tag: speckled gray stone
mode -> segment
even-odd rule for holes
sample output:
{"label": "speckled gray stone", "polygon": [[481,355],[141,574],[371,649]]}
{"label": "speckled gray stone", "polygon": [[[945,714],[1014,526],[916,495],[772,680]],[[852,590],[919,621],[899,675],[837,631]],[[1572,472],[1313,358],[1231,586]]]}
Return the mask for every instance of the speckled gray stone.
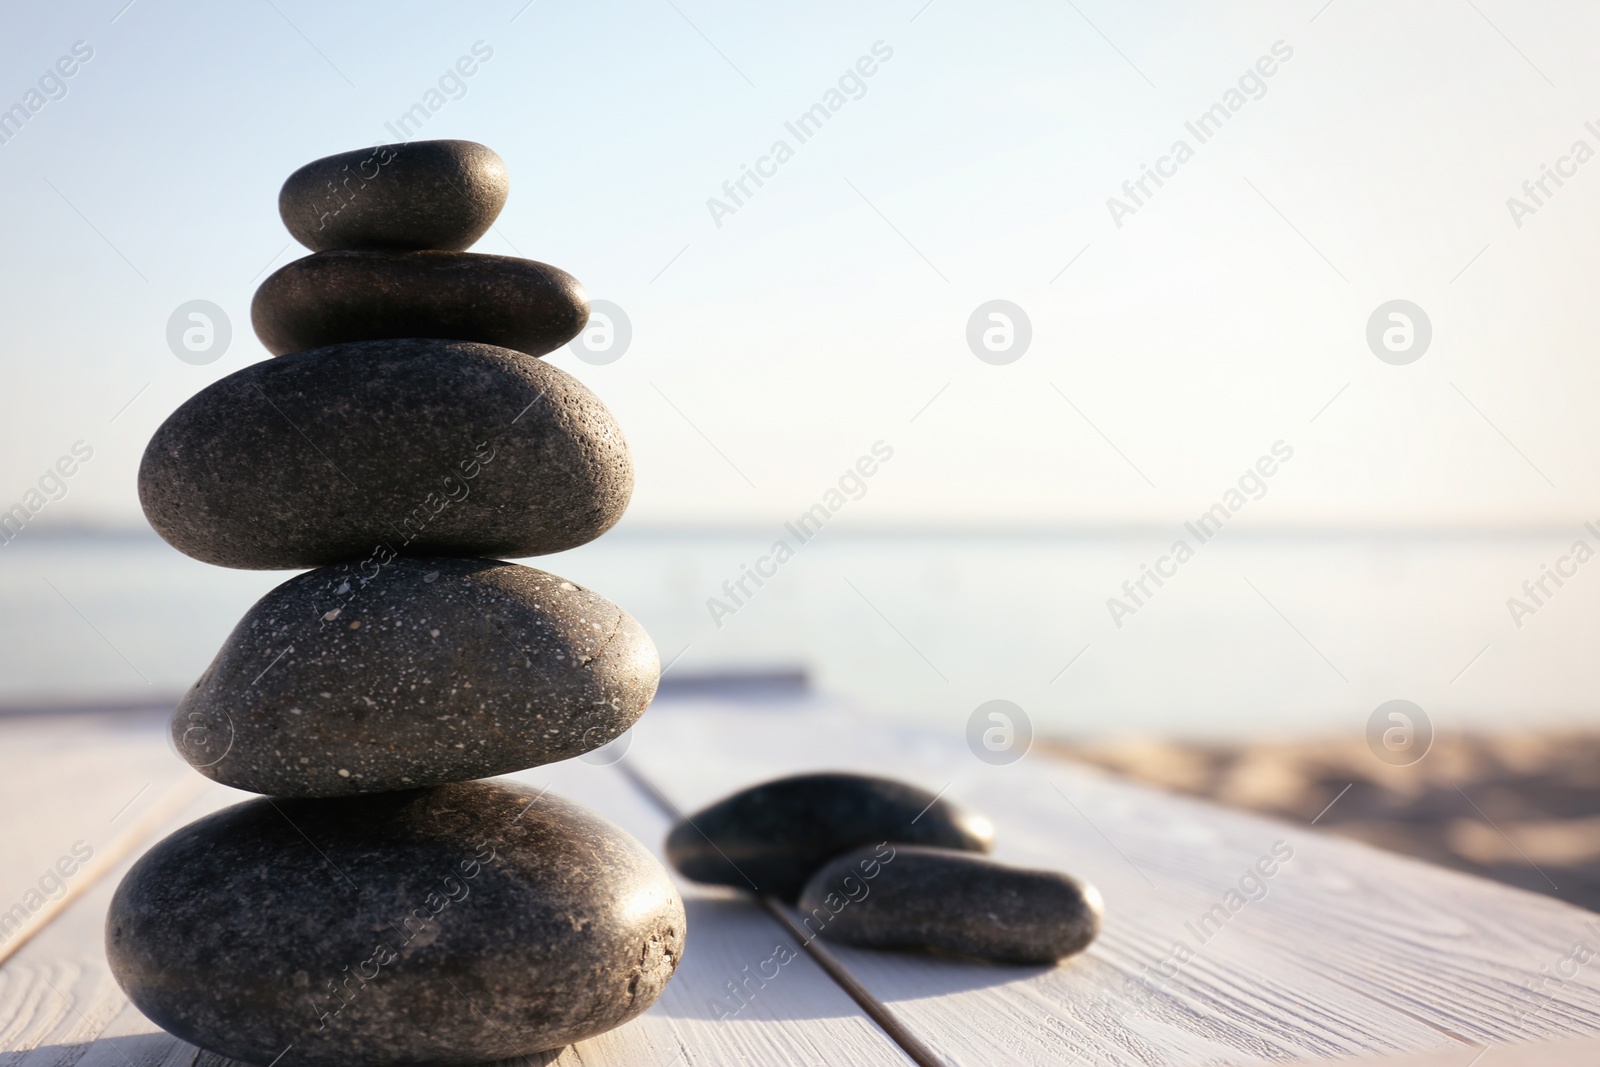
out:
{"label": "speckled gray stone", "polygon": [[472,253],[329,251],[295,260],[270,276],[256,292],[251,311],[255,332],[269,351],[278,355],[344,342],[401,337],[437,338],[482,342],[540,356],[562,346],[580,333],[588,319],[588,297],[578,280],[555,267],[525,259]]}
{"label": "speckled gray stone", "polygon": [[140,498],[150,524],[174,547],[204,562],[243,569],[300,568],[367,559],[377,551],[422,555],[521,557],[560,551],[595,539],[619,519],[632,492],[633,468],[626,443],[611,413],[582,383],[545,361],[494,346],[439,340],[387,340],[333,346],[266,360],[217,381],[179,407],[157,430],[145,451],[139,474]]}
{"label": "speckled gray stone", "polygon": [[473,782],[398,793],[331,800],[260,799],[228,808],[190,824],[158,843],[133,866],[113,896],[106,923],[106,951],[115,979],[144,1016],[183,1040],[246,1063],[289,1067],[481,1064],[556,1048],[616,1028],[654,1003],[680,960],[686,930],[683,905],[667,874],[645,849],[611,822],[551,794],[511,783]]}
{"label": "speckled gray stone", "polygon": [[619,737],[644,711],[655,693],[660,667],[653,643],[635,620],[604,598],[539,569],[487,560],[395,557],[319,568],[283,583],[251,608],[173,714],[172,736],[179,753],[206,776],[235,788],[278,796],[338,796],[488,777],[578,756]]}
{"label": "speckled gray stone", "polygon": [[928,949],[1009,964],[1050,964],[1081,951],[1097,937],[1103,918],[1103,902],[1096,888],[1060,872],[1009,867],[990,858],[946,849],[892,845],[881,849],[863,848],[837,857],[817,871],[802,891],[798,905],[808,932],[842,943],[878,949]]}
{"label": "speckled gray stone", "polygon": [[922,788],[883,778],[841,773],[818,773],[788,777],[748,788],[687,817],[672,828],[665,848],[671,864],[694,881],[732,886],[793,901],[812,874],[832,857],[858,846],[888,841],[985,852],[993,847],[993,828],[986,818],[966,811]]}
{"label": "speckled gray stone", "polygon": [[465,140],[432,140],[378,146],[324,157],[299,168],[285,182],[279,196],[279,212],[292,237],[313,251],[336,249],[415,249],[466,250],[488,230],[504,206],[509,190],[509,177],[503,160],[486,146]]}

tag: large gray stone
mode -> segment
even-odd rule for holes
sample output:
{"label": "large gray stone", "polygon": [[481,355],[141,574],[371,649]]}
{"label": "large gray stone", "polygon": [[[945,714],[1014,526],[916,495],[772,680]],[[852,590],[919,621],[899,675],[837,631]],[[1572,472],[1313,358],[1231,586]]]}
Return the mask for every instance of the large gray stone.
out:
{"label": "large gray stone", "polygon": [[545,361],[494,346],[439,340],[388,340],[330,346],[256,363],[214,383],[179,407],[157,430],[145,452],[139,474],[140,499],[151,525],[174,547],[206,563],[252,569],[301,568],[370,558],[376,551],[421,555],[520,557],[560,551],[595,539],[619,519],[632,492],[633,468],[626,443],[611,413],[583,384]]}
{"label": "large gray stone", "polygon": [[385,145],[324,157],[299,168],[285,182],[279,196],[279,213],[292,236],[309,249],[466,250],[488,230],[505,204],[510,180],[503,160],[486,146],[465,140],[434,140]]}
{"label": "large gray stone", "polygon": [[816,872],[802,891],[798,904],[807,933],[854,946],[883,949],[928,949],[1009,964],[1050,964],[1085,949],[1100,932],[1104,907],[1098,889],[1061,872],[1013,868],[986,857],[940,848],[888,845],[864,848],[838,856]]}
{"label": "large gray stone", "polygon": [[682,902],[666,873],[643,846],[608,821],[557,796],[509,783],[478,782],[339,800],[259,799],[222,810],[176,831],[136,862],[113,896],[106,923],[106,950],[113,974],[134,1005],[158,1026],[203,1049],[247,1063],[288,1067],[482,1064],[556,1048],[609,1030],[642,1013],[657,999],[681,957],[686,925]]}
{"label": "large gray stone", "polygon": [[321,567],[283,583],[251,608],[173,714],[172,735],[179,753],[206,776],[235,788],[278,796],[331,796],[375,792],[487,777],[578,756],[617,738],[644,712],[654,694],[660,670],[656,650],[641,626],[613,603],[552,574],[515,564],[483,560],[399,557]]}
{"label": "large gray stone", "polygon": [[581,284],[563,270],[530,260],[472,253],[427,251],[406,252],[327,251],[293,261],[269,277],[256,292],[251,311],[255,332],[269,351],[278,355],[339,343],[386,338],[440,338],[493,344],[538,357],[567,343],[581,331],[588,318],[588,298]]}
{"label": "large gray stone", "polygon": [[886,841],[988,852],[993,846],[993,829],[987,818],[968,812],[926,790],[894,780],[844,773],[819,773],[794,776],[747,788],[681,820],[670,832],[665,849],[670,862],[687,877],[700,882],[728,885],[793,901],[814,872],[833,857],[858,846]]}

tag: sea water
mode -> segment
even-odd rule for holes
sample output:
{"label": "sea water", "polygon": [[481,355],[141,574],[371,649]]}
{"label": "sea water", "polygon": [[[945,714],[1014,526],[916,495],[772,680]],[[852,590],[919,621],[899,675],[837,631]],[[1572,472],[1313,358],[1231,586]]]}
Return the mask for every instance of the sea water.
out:
{"label": "sea water", "polygon": [[[814,689],[869,713],[911,717],[941,728],[962,729],[980,703],[1013,701],[1039,736],[1088,737],[1135,733],[1235,739],[1360,733],[1378,704],[1401,698],[1423,707],[1436,730],[1510,730],[1595,725],[1600,679],[1600,564],[1574,559],[1575,542],[1600,543],[1582,527],[1526,531],[1223,531],[1176,562],[1173,531],[1148,528],[1019,532],[821,532],[777,560],[773,550],[784,530],[660,530],[623,526],[590,546],[526,562],[590,587],[630,611],[652,634],[670,678],[758,670],[804,670]],[[148,533],[57,534],[28,530],[0,550],[0,706],[167,701],[195,680],[248,606],[290,573],[229,571],[189,560]]]}

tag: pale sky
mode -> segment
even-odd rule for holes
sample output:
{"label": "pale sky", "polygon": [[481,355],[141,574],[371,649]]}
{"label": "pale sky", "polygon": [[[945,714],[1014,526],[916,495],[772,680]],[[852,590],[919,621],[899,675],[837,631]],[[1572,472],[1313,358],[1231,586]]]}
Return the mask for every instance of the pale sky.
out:
{"label": "pale sky", "polygon": [[[1588,55],[1600,29],[1595,5],[1497,0],[989,3],[949,0],[756,6],[693,0],[610,3],[332,4],[287,0],[219,6],[110,1],[16,7],[0,45],[0,107],[40,105],[0,149],[0,302],[6,387],[0,395],[0,511],[18,501],[80,440],[94,451],[37,519],[51,525],[141,522],[133,478],[146,440],[171,409],[213,380],[267,356],[249,329],[249,297],[267,271],[298,255],[275,212],[278,186],[302,162],[375,143],[474,46],[492,53],[471,77],[447,83],[419,136],[478,139],[506,158],[513,182],[508,208],[478,250],[550,261],[629,314],[633,345],[609,366],[553,354],[615,410],[635,451],[639,484],[627,521],[642,524],[766,524],[800,514],[879,439],[895,449],[847,520],[862,526],[1180,523],[1209,507],[1279,440],[1294,450],[1247,512],[1259,525],[1559,525],[1600,515],[1596,269],[1600,160],[1566,161],[1578,140],[1600,150],[1600,77]],[[165,343],[168,315],[191,299],[215,301],[232,319],[232,347],[209,366],[180,362]],[[967,346],[968,316],[994,298],[1016,303],[1031,319],[1032,345],[1015,363],[984,363]],[[1382,362],[1366,344],[1368,317],[1395,298],[1419,305],[1432,323],[1430,348],[1407,366]],[[1107,204],[1148,165],[1171,175],[1118,221]],[[707,202],[758,162],[771,176],[728,215]],[[1242,85],[1237,111],[1203,144],[1185,126]],[[1507,205],[1547,164],[1568,174],[1517,219]],[[804,144],[785,127],[818,102],[838,108]],[[1193,156],[1162,163],[1182,138]],[[762,163],[784,139],[793,155]]]}

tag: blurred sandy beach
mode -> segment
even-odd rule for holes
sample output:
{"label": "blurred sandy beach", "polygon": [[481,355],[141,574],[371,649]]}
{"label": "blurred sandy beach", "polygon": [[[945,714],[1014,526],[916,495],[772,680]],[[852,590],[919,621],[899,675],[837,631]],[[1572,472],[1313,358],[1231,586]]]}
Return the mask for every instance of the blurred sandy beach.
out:
{"label": "blurred sandy beach", "polygon": [[1409,766],[1391,766],[1376,759],[1362,738],[1240,744],[1204,744],[1145,739],[1050,745],[1049,750],[1144,782],[1298,823],[1308,824],[1399,853],[1559,898],[1590,909],[1600,909],[1600,733],[1562,733],[1441,736],[1422,760]]}

